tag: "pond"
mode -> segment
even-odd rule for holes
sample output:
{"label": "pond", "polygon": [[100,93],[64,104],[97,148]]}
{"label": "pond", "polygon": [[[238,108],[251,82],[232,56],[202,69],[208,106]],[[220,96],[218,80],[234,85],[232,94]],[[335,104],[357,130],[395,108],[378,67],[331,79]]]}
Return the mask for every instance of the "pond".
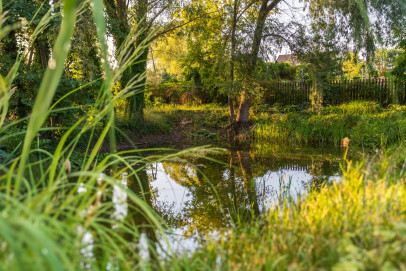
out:
{"label": "pond", "polygon": [[[266,144],[257,144],[249,148],[237,149],[227,148],[221,151],[210,152],[200,149],[196,152],[168,158],[149,164],[145,167],[136,169],[137,175],[127,172],[123,174],[123,184],[141,196],[166,222],[172,230],[167,234],[172,251],[193,251],[199,242],[210,236],[215,237],[225,233],[235,224],[250,220],[268,209],[284,203],[284,199],[296,200],[307,193],[311,189],[316,189],[326,182],[339,181],[339,163],[343,155],[341,149],[315,148],[301,148],[277,146]],[[128,219],[131,215],[126,200],[126,194],[116,188],[113,192],[113,201],[115,205],[115,214],[118,219]],[[173,151],[159,149],[152,151],[147,151],[143,156],[173,154]],[[160,240],[159,236],[152,230],[145,230],[145,236],[153,240]],[[162,242],[156,242],[161,245],[156,249],[162,252],[167,245]],[[141,224],[146,222],[141,219],[135,223]]]}

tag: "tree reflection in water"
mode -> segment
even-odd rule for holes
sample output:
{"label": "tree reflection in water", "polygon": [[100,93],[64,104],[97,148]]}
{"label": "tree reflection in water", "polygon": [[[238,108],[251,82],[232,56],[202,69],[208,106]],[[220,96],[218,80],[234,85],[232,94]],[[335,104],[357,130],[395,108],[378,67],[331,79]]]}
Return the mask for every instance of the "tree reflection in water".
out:
{"label": "tree reflection in water", "polygon": [[[182,160],[155,163],[150,165],[146,168],[138,166],[136,175],[130,175],[128,181],[128,187],[138,195],[160,215],[177,234],[202,238],[207,234],[213,234],[226,233],[233,224],[245,222],[257,216],[266,209],[280,202],[282,197],[290,196],[294,199],[300,193],[306,193],[309,187],[313,187],[312,182],[316,188],[338,174],[340,153],[333,150],[311,150],[307,154],[296,149],[292,151],[274,151],[266,153],[246,148],[236,148],[223,153],[208,154],[209,159],[199,156],[182,157]],[[129,205],[126,219],[131,223],[141,226],[141,231],[149,240],[150,253],[154,257],[159,237],[141,213],[135,208]]]}
{"label": "tree reflection in water", "polygon": [[214,230],[222,232],[230,228],[231,224],[257,216],[265,209],[279,201],[282,191],[287,195],[294,197],[299,193],[305,193],[314,181],[318,185],[339,173],[338,158],[341,154],[330,150],[314,150],[309,154],[296,155],[300,150],[291,153],[285,152],[259,153],[248,148],[236,148],[223,153],[209,155],[210,160],[199,157],[182,157],[184,161],[171,161],[152,165],[147,171],[149,179],[149,188],[146,184],[143,189],[153,191],[152,196],[148,198],[148,202],[173,228],[182,228],[185,235],[203,234]]}

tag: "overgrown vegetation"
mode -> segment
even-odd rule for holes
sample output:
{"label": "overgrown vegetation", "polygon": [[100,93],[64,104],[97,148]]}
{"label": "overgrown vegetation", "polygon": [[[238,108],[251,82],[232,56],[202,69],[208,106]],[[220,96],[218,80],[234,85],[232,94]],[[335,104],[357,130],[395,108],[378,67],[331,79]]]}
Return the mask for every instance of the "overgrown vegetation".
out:
{"label": "overgrown vegetation", "polygon": [[[46,69],[33,105],[30,117],[23,128],[24,143],[13,145],[15,152],[2,155],[0,167],[0,238],[1,242],[0,255],[0,268],[6,270],[67,270],[120,268],[125,269],[134,268],[134,263],[138,263],[139,269],[143,261],[139,253],[128,246],[127,238],[136,243],[140,236],[140,229],[145,225],[153,225],[157,229],[163,230],[162,221],[140,197],[136,192],[127,190],[119,180],[122,172],[118,171],[109,175],[104,174],[119,163],[127,164],[131,176],[138,173],[132,166],[145,164],[137,151],[128,153],[126,157],[120,158],[122,154],[116,153],[114,135],[112,131],[114,120],[114,104],[123,99],[128,90],[128,86],[112,97],[114,83],[121,74],[137,58],[139,51],[121,51],[125,55],[119,64],[119,68],[112,70],[107,58],[106,25],[101,1],[95,0],[92,4],[92,12],[97,31],[104,73],[103,86],[99,89],[91,113],[82,113],[71,126],[67,127],[51,152],[44,149],[40,140],[42,133],[47,132],[43,125],[52,110],[53,99],[62,76],[71,43],[78,12],[87,10],[88,3],[79,4],[75,1],[66,1],[55,16],[60,16],[62,23],[52,51],[52,60]],[[13,93],[13,84],[20,62],[19,57],[6,77],[0,76],[0,134],[2,142],[12,128],[21,125],[21,119],[5,123],[10,97]],[[130,209],[140,220],[121,220],[116,217],[111,199],[113,187],[125,192],[134,207]],[[77,168],[72,174],[70,159],[79,142],[84,136],[87,140],[88,144]],[[98,161],[99,149],[109,133],[111,154]],[[48,21],[42,19],[34,29],[34,33],[47,27]],[[0,27],[0,37],[6,36],[14,27]],[[133,38],[129,37],[125,43],[133,43]],[[95,129],[101,130],[96,136]]]}
{"label": "overgrown vegetation", "polygon": [[336,146],[340,146],[342,139],[348,137],[351,141],[351,145],[363,148],[369,151],[394,144],[398,144],[405,139],[406,128],[405,113],[405,106],[394,106],[384,111],[378,104],[371,102],[352,102],[338,106],[330,106],[323,109],[320,115],[309,111],[305,111],[286,113],[277,113],[270,116],[266,114],[257,119],[258,124],[255,129],[254,136],[257,140],[266,140],[302,144],[309,144],[324,145],[333,144]]}
{"label": "overgrown vegetation", "polygon": [[[170,105],[162,104],[161,105],[146,109],[145,112],[143,125],[138,125],[136,130],[134,131],[133,123],[126,122],[126,119],[118,118],[117,125],[121,128],[121,132],[118,138],[120,142],[125,143],[130,139],[136,142],[141,140],[148,144],[161,143],[175,141],[204,142],[208,140],[218,140],[226,138],[229,125],[227,110],[224,106],[213,104],[199,105],[178,105],[174,104]],[[161,136],[159,137],[153,137],[149,140],[149,136]]]}
{"label": "overgrown vegetation", "polygon": [[286,198],[282,205],[272,207],[260,217],[255,217],[252,223],[243,223],[216,241],[211,240],[195,252],[190,261],[182,260],[185,269],[208,270],[218,269],[223,270],[233,269],[238,270],[314,270],[322,269],[331,270],[401,270],[404,266],[406,249],[405,228],[406,223],[405,208],[405,152],[403,147],[381,152],[373,157],[359,162],[346,161],[343,166],[342,181],[338,183],[325,184],[319,189],[315,189],[307,195],[296,200]]}
{"label": "overgrown vegetation", "polygon": [[[178,1],[71,0],[57,1],[0,1],[0,270],[115,270],[310,269],[329,268],[402,269],[405,255],[405,148],[391,149],[391,145],[401,145],[406,133],[405,107],[394,105],[386,109],[373,102],[355,102],[322,108],[321,101],[316,113],[307,105],[269,108],[262,103],[260,80],[271,74],[277,79],[305,79],[305,65],[295,68],[286,64],[269,64],[261,59],[262,49],[295,42],[303,59],[309,59],[309,75],[316,83],[311,91],[321,99],[323,87],[339,63],[323,62],[330,57],[348,51],[346,47],[324,52],[335,41],[355,42],[355,49],[372,46],[371,33],[367,7],[380,17],[397,40],[403,38],[404,6],[402,1],[304,1],[316,35],[308,36],[303,24],[279,21],[281,0],[189,1],[178,10]],[[191,254],[174,252],[168,240],[171,229],[152,207],[153,194],[148,181],[146,168],[155,162],[172,161],[179,162],[172,174],[196,174],[185,182],[192,187],[210,181],[202,175],[204,164],[182,167],[186,156],[216,160],[205,157],[210,150],[207,146],[161,155],[161,149],[149,150],[149,155],[132,145],[124,151],[118,151],[118,144],[145,135],[179,133],[195,142],[199,139],[225,140],[237,120],[242,125],[233,131],[244,136],[232,138],[248,145],[252,131],[256,140],[339,145],[345,136],[351,139],[350,152],[353,144],[378,154],[356,164],[347,160],[342,169],[342,182],[328,182],[312,187],[310,193],[298,199],[286,198],[268,210],[253,201],[241,202],[241,209],[231,200],[232,213],[212,212],[216,215],[233,216],[233,225],[220,240],[210,237]],[[148,54],[151,41],[184,26],[187,33],[177,33],[188,49],[183,64],[185,82],[178,84],[170,78],[144,98]],[[237,144],[226,171],[241,188],[233,190],[251,200],[257,197],[250,163],[251,153]],[[404,64],[404,51],[396,63],[394,76],[401,77]],[[121,193],[127,211],[119,211],[116,193]],[[113,38],[113,57],[109,56],[108,36]],[[219,105],[201,103],[227,101],[229,108]],[[237,164],[243,175],[237,178],[233,172]],[[220,194],[210,185],[211,198]],[[181,105],[165,104],[179,99]],[[208,204],[209,208],[218,209],[220,205]],[[330,73],[316,73],[327,67]],[[327,20],[334,13],[338,20]],[[231,197],[225,189],[222,197]]]}
{"label": "overgrown vegetation", "polygon": [[[377,148],[387,147],[394,144],[398,144],[405,139],[406,129],[406,107],[393,105],[385,109],[375,102],[363,101],[355,101],[341,105],[324,107],[320,115],[311,111],[309,105],[297,106],[282,106],[276,105],[272,107],[259,105],[252,120],[253,134],[253,139],[258,142],[265,141],[276,143],[321,146],[340,146],[343,138],[348,137],[351,141],[351,145],[367,152],[373,151]],[[209,104],[196,106],[186,105],[161,105],[145,110],[145,128],[139,127],[136,133],[132,132],[131,126],[122,130],[128,137],[139,138],[145,135],[170,135],[180,131],[184,140],[203,139],[227,139],[230,135],[226,131],[229,127],[227,109],[223,106]],[[120,126],[125,127],[121,122]]]}

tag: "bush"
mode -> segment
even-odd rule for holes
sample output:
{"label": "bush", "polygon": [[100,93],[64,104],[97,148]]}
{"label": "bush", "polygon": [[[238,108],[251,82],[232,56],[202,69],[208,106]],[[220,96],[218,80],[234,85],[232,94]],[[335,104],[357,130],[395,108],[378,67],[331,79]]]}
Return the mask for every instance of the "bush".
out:
{"label": "bush", "polygon": [[363,116],[357,124],[352,130],[351,134],[354,141],[359,145],[370,149],[374,149],[377,147],[385,146],[397,143],[401,141],[405,136],[405,122],[403,114],[396,112],[389,112],[374,116]]}
{"label": "bush", "polygon": [[285,106],[284,111],[289,113],[290,112],[296,112],[300,111],[299,107],[295,105],[288,105],[290,106]]}
{"label": "bush", "polygon": [[186,83],[176,82],[172,82],[168,81],[170,82],[166,82],[158,84],[147,84],[146,89],[147,97],[151,106],[157,100],[163,103],[172,103],[179,104],[181,95],[189,90],[191,86]]}

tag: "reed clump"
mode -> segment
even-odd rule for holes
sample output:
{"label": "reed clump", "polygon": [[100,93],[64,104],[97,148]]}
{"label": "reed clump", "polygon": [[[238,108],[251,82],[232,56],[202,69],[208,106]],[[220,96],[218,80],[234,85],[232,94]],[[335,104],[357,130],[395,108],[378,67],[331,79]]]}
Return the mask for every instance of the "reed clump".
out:
{"label": "reed clump", "polygon": [[[49,11],[36,27],[28,43],[34,42],[37,33],[43,30],[50,21],[45,16],[59,16],[62,22],[61,27],[52,50],[52,57],[43,77],[29,118],[21,120],[7,120],[8,106],[13,93],[13,85],[21,60],[20,55],[7,76],[0,76],[0,143],[5,144],[16,143],[10,146],[11,152],[2,151],[0,161],[0,270],[7,270],[121,270],[140,269],[145,265],[158,269],[160,262],[151,263],[155,250],[149,250],[150,257],[143,258],[136,248],[141,236],[142,228],[151,227],[162,233],[165,224],[140,195],[128,189],[122,182],[122,171],[129,171],[131,176],[136,176],[148,161],[137,151],[120,153],[116,151],[114,105],[126,98],[142,76],[135,77],[117,93],[113,97],[113,87],[123,73],[140,55],[140,48],[132,48],[136,37],[128,37],[118,53],[118,67],[114,70],[109,64],[107,51],[106,28],[102,0],[78,2],[73,0],[54,3],[58,12]],[[64,129],[60,139],[51,150],[44,149],[41,134],[50,130],[44,129],[44,122],[58,102],[53,99],[62,75],[73,34],[77,14],[81,12],[85,5],[90,5],[97,31],[104,74],[102,86],[94,102],[92,111],[78,116],[73,125]],[[126,195],[132,214],[141,219],[117,219],[111,196],[116,189]],[[74,159],[78,143],[83,139],[87,143],[80,158]],[[109,145],[110,153],[100,158],[100,149],[103,144]],[[0,24],[0,37],[4,37],[16,26],[3,28]],[[75,160],[76,168],[64,166]],[[7,19],[6,14],[1,14],[2,21]],[[120,165],[121,171],[113,171]],[[9,131],[18,131],[15,135]],[[152,159],[161,159],[157,155]]]}

